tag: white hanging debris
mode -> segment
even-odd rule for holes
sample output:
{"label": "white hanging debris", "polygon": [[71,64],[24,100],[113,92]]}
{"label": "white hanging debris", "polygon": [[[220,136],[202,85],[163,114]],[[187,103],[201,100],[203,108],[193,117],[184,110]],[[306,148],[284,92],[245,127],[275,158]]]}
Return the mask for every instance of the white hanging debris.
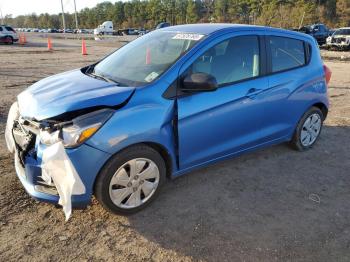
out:
{"label": "white hanging debris", "polygon": [[78,195],[85,194],[86,189],[74,167],[69,158],[61,141],[54,144],[49,146],[48,146],[43,150],[42,159],[42,177],[49,182],[52,180],[56,187],[60,198],[58,203],[62,206],[67,221],[71,215],[72,210],[72,206],[71,199],[72,195]]}
{"label": "white hanging debris", "polygon": [[16,152],[15,151],[15,145],[12,133],[13,125],[14,125],[14,121],[19,118],[19,114],[18,103],[16,102],[11,105],[8,116],[6,128],[5,133],[5,138],[8,150],[12,153]]}

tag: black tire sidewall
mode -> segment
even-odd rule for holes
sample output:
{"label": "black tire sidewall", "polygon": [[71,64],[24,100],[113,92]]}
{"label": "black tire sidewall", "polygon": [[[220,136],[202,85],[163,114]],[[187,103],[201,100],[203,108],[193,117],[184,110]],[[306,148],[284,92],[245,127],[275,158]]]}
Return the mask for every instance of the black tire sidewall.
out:
{"label": "black tire sidewall", "polygon": [[[164,160],[160,154],[154,149],[148,146],[144,145],[136,145],[123,150],[112,157],[104,166],[101,170],[96,180],[94,191],[95,191],[95,195],[99,202],[108,210],[116,214],[127,215],[135,213],[149,205],[157,196],[162,186],[166,179],[166,166]],[[136,158],[146,158],[151,160],[157,165],[160,174],[158,186],[156,190],[149,200],[145,203],[135,208],[128,209],[124,209],[117,206],[113,203],[110,197],[109,192],[109,188],[110,182],[113,176],[118,169],[124,164],[130,160]]]}
{"label": "black tire sidewall", "polygon": [[13,44],[13,38],[10,36],[6,36],[5,39],[9,39],[10,41],[9,42],[7,41],[6,40],[6,44],[10,45]]}
{"label": "black tire sidewall", "polygon": [[[308,149],[312,147],[317,143],[318,139],[321,134],[322,130],[324,117],[322,112],[319,108],[315,107],[312,107],[305,113],[298,123],[292,142],[293,146],[300,151],[303,151]],[[306,120],[310,115],[315,114],[315,113],[319,115],[321,120],[321,124],[320,131],[316,139],[311,145],[305,146],[301,143],[301,134],[303,126]]]}

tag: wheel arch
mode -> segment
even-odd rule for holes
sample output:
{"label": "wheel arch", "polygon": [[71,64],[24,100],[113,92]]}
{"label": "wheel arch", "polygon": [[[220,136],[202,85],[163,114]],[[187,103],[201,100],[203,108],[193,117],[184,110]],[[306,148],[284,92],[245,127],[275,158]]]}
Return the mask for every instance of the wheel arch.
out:
{"label": "wheel arch", "polygon": [[325,103],[319,102],[314,104],[311,106],[319,108],[321,111],[323,115],[323,120],[325,120],[328,114],[328,107],[324,104]]}
{"label": "wheel arch", "polygon": [[[167,178],[171,178],[172,170],[173,167],[172,158],[170,154],[166,148],[162,145],[158,143],[152,142],[142,142],[144,143],[139,143],[135,145],[142,144],[149,146],[158,152],[164,160],[166,167],[166,174]],[[132,144],[131,146],[133,146]]]}

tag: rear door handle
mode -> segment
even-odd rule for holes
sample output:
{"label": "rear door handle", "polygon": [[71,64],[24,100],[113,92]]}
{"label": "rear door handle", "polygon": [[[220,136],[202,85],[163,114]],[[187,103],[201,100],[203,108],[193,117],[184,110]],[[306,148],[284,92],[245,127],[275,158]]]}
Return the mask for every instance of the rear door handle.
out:
{"label": "rear door handle", "polygon": [[252,98],[253,98],[257,95],[263,91],[262,89],[252,88],[250,89],[249,89],[246,95],[247,97]]}

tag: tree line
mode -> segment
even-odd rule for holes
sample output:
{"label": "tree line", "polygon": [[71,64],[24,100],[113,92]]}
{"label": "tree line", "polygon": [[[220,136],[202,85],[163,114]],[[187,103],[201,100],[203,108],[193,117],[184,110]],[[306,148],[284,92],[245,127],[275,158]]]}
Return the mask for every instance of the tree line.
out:
{"label": "tree line", "polygon": [[[109,20],[113,21],[115,27],[119,29],[124,28],[142,28],[151,29],[161,22],[168,22],[172,24],[219,22],[253,24],[272,26],[286,28],[297,28],[301,25],[316,23],[324,23],[331,27],[350,26],[350,0],[133,0],[126,2],[119,1],[114,3],[106,1],[98,4],[92,8],[85,8],[78,13],[78,20],[79,28],[87,28],[91,29],[96,27],[103,22]],[[62,18],[61,14],[42,14],[38,15],[33,13],[28,15],[22,15],[15,17],[8,15],[5,16],[4,22],[15,27],[26,28],[62,28]],[[66,28],[75,28],[74,14],[65,13]]]}

